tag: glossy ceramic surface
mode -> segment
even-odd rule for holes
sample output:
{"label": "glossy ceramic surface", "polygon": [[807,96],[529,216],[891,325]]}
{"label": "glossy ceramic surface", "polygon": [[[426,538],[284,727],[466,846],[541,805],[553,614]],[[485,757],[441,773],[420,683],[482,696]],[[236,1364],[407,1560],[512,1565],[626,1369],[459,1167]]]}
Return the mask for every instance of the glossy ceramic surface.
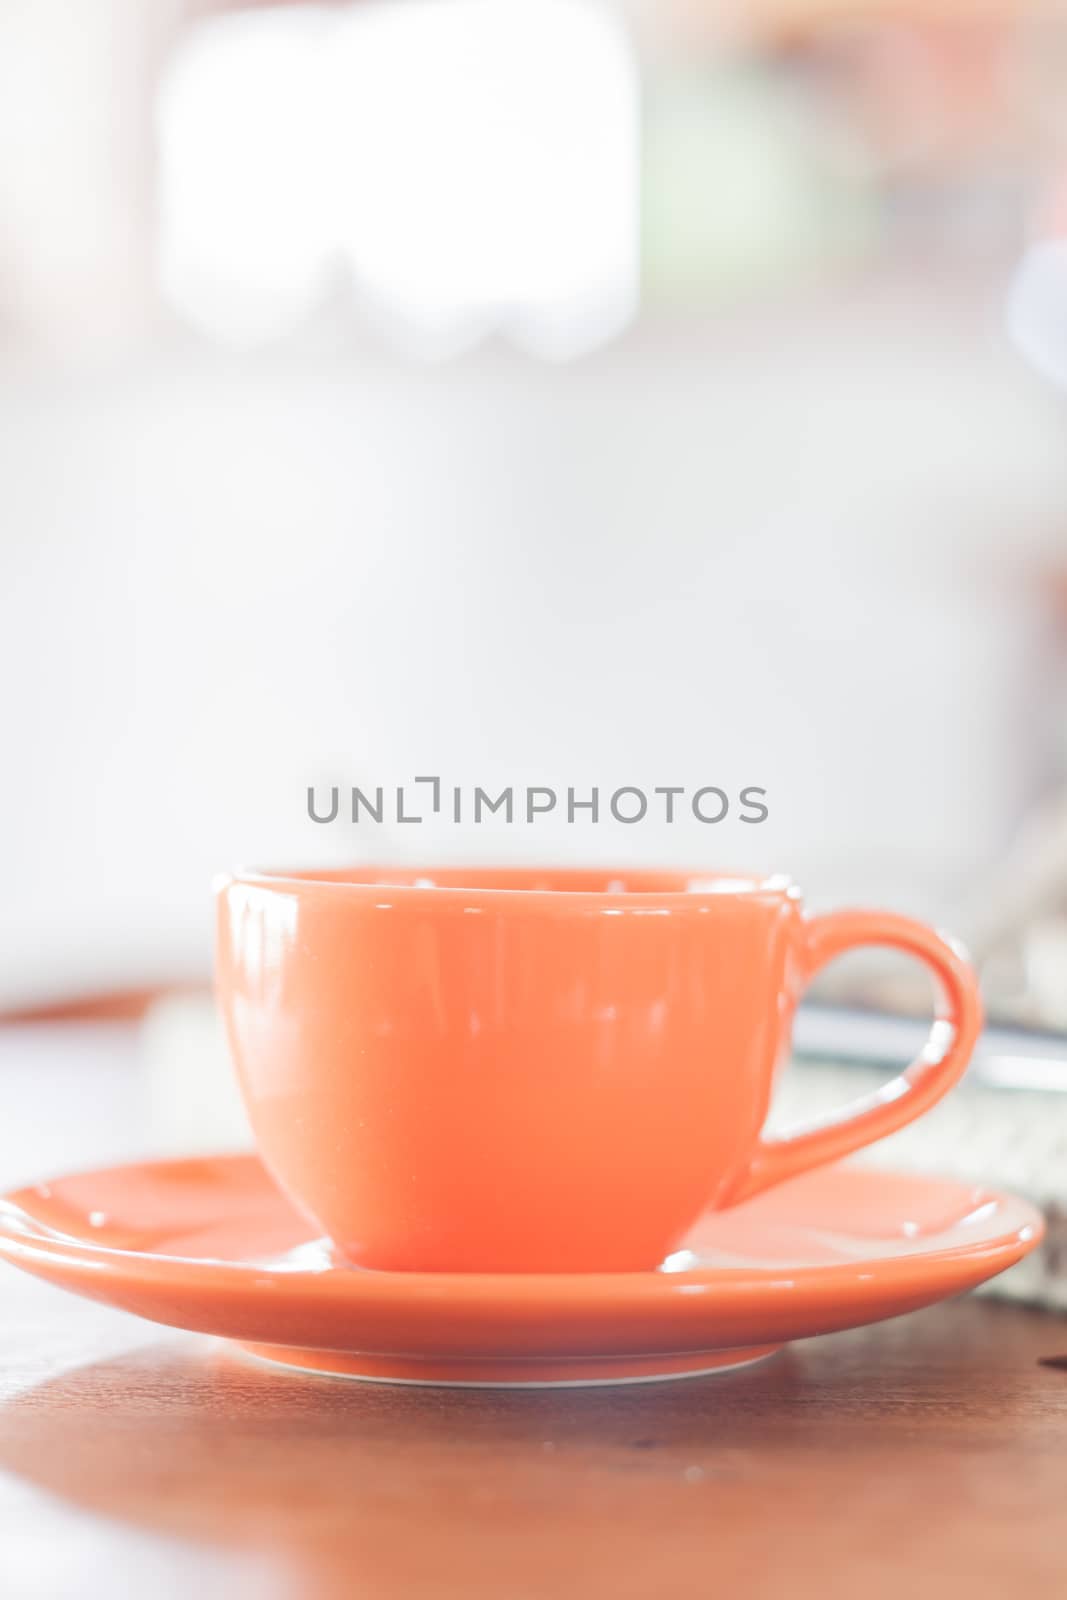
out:
{"label": "glossy ceramic surface", "polygon": [[879,1320],[958,1293],[996,1274],[1032,1249],[1044,1231],[1039,1215],[1021,1199],[948,1182],[841,1167],[827,1167],[726,1212],[707,1213],[661,1270],[637,1274],[463,1275],[378,1272],[341,1264],[275,1187],[255,1156],[133,1165],[65,1178],[12,1193],[0,1205],[0,1256],[61,1286],[167,1324],[225,1337],[285,1364],[363,1377],[422,1382],[543,1383],[633,1380],[709,1371],[757,1359],[793,1339]]}
{"label": "glossy ceramic surface", "polygon": [[[704,1208],[721,1208],[888,1134],[932,1105],[962,1073],[980,1025],[975,978],[954,947],[924,926],[885,912],[844,912],[808,919],[789,883],[637,872],[421,870],[231,877],[218,888],[218,987],[237,1070],[261,1155],[292,1200],[351,1260],[377,1268],[434,1271],[625,1271],[650,1269],[675,1247]],[[878,1097],[790,1139],[761,1139],[777,1066],[787,1052],[796,998],[815,971],[842,952],[864,943],[897,946],[929,965],[943,998],[943,1017],[922,1057]]]}

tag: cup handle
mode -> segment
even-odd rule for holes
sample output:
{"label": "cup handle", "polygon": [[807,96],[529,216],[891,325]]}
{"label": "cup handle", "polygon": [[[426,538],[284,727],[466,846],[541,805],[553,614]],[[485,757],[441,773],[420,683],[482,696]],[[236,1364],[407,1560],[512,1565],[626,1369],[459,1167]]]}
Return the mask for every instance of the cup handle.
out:
{"label": "cup handle", "polygon": [[977,977],[959,947],[923,924],[886,911],[836,911],[807,922],[803,978],[806,983],[821,968],[849,949],[862,945],[889,946],[913,955],[928,966],[934,975],[940,999],[929,1038],[921,1053],[902,1073],[871,1094],[855,1100],[818,1123],[775,1138],[761,1138],[749,1164],[721,1202],[731,1206],[814,1167],[831,1162],[892,1133],[924,1113],[945,1095],[965,1070],[982,1025],[982,1006]]}

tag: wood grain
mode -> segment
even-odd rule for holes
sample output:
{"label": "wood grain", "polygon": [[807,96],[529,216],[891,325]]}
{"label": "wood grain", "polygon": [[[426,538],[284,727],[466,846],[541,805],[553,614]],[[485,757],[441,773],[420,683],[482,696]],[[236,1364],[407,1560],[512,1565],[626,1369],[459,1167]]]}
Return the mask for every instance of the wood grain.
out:
{"label": "wood grain", "polygon": [[289,1374],[239,1358],[217,1343],[161,1331],[6,1272],[0,1278],[0,1352],[5,1357],[0,1422],[0,1567],[5,1593],[29,1600],[120,1594],[302,1600],[349,1596],[516,1600],[669,1600],[713,1596],[891,1600],[1066,1594],[1067,1372],[1042,1362],[1067,1353],[1067,1322],[1035,1312],[965,1300],[877,1327],[802,1344],[760,1367],[708,1379],[626,1388],[515,1393],[385,1387]]}

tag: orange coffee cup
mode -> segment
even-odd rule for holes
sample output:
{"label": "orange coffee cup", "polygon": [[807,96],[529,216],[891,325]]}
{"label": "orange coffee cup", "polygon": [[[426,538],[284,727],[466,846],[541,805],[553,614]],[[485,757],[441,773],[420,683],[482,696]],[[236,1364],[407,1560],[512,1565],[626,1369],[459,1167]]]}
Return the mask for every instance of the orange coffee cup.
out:
{"label": "orange coffee cup", "polygon": [[[628,1271],[656,1268],[706,1207],[722,1208],[891,1133],[932,1106],[962,1074],[981,1026],[977,979],[955,946],[921,923],[884,911],[842,911],[808,918],[789,882],[649,871],[369,869],[235,874],[218,886],[218,987],[237,1071],[262,1158],[282,1188],[348,1259],[371,1268],[487,1272]],[[841,952],[869,943],[911,952],[931,969],[943,1003],[920,1058],[878,1094],[790,1137],[762,1135],[777,1068],[788,1052],[794,1006],[811,975]]]}

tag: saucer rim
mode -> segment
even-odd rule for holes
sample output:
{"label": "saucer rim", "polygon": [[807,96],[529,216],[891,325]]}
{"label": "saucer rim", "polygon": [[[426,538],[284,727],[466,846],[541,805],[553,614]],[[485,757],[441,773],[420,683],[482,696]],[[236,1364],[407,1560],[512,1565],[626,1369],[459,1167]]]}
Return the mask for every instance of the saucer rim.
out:
{"label": "saucer rim", "polygon": [[[840,1163],[861,1187],[883,1179],[938,1186],[969,1198],[973,1207],[994,1201],[1004,1214],[1004,1226],[992,1237],[893,1255],[866,1255],[827,1264],[712,1267],[686,1272],[555,1274],[464,1274],[388,1272],[338,1266],[282,1266],[145,1252],[64,1235],[35,1220],[19,1203],[65,1183],[132,1172],[178,1171],[243,1162],[262,1164],[254,1153],[120,1163],[17,1189],[0,1198],[0,1258],[59,1287],[167,1326],[247,1344],[390,1359],[483,1359],[490,1363],[525,1354],[542,1365],[591,1358],[657,1357],[770,1345],[861,1326],[915,1310],[975,1287],[1019,1260],[1038,1245],[1046,1229],[1032,1203],[1009,1193],[952,1180]],[[813,1172],[793,1181],[797,1186],[818,1181]]]}
{"label": "saucer rim", "polygon": [[[572,1307],[579,1286],[616,1298],[634,1295],[637,1303],[723,1289],[738,1291],[749,1284],[762,1291],[788,1277],[791,1288],[829,1280],[852,1286],[875,1259],[881,1279],[891,1278],[896,1268],[909,1280],[949,1263],[1003,1260],[1002,1270],[1038,1246],[1046,1233],[1045,1219],[1033,1203],[1012,1191],[893,1168],[868,1167],[845,1158],[793,1180],[799,1186],[830,1170],[846,1170],[861,1180],[909,1181],[952,1188],[971,1197],[974,1211],[992,1202],[1006,1213],[1006,1226],[995,1237],[897,1254],[862,1256],[828,1263],[715,1266],[664,1272],[659,1267],[633,1272],[502,1273],[389,1271],[336,1261],[325,1267],[303,1269],[264,1261],[246,1261],[115,1246],[51,1229],[25,1208],[24,1199],[67,1183],[142,1171],[179,1174],[204,1165],[256,1164],[273,1186],[269,1172],[255,1151],[232,1151],[185,1157],[149,1158],[72,1171],[0,1194],[0,1258],[22,1266],[27,1256],[75,1264],[136,1264],[138,1277],[179,1278],[184,1270],[201,1269],[236,1286],[255,1280],[343,1285],[362,1301],[398,1290],[432,1302],[442,1290],[449,1303],[470,1297],[483,1304],[496,1293],[509,1303],[528,1298],[543,1306],[547,1298],[560,1297]],[[321,1242],[313,1235],[304,1244]]]}

